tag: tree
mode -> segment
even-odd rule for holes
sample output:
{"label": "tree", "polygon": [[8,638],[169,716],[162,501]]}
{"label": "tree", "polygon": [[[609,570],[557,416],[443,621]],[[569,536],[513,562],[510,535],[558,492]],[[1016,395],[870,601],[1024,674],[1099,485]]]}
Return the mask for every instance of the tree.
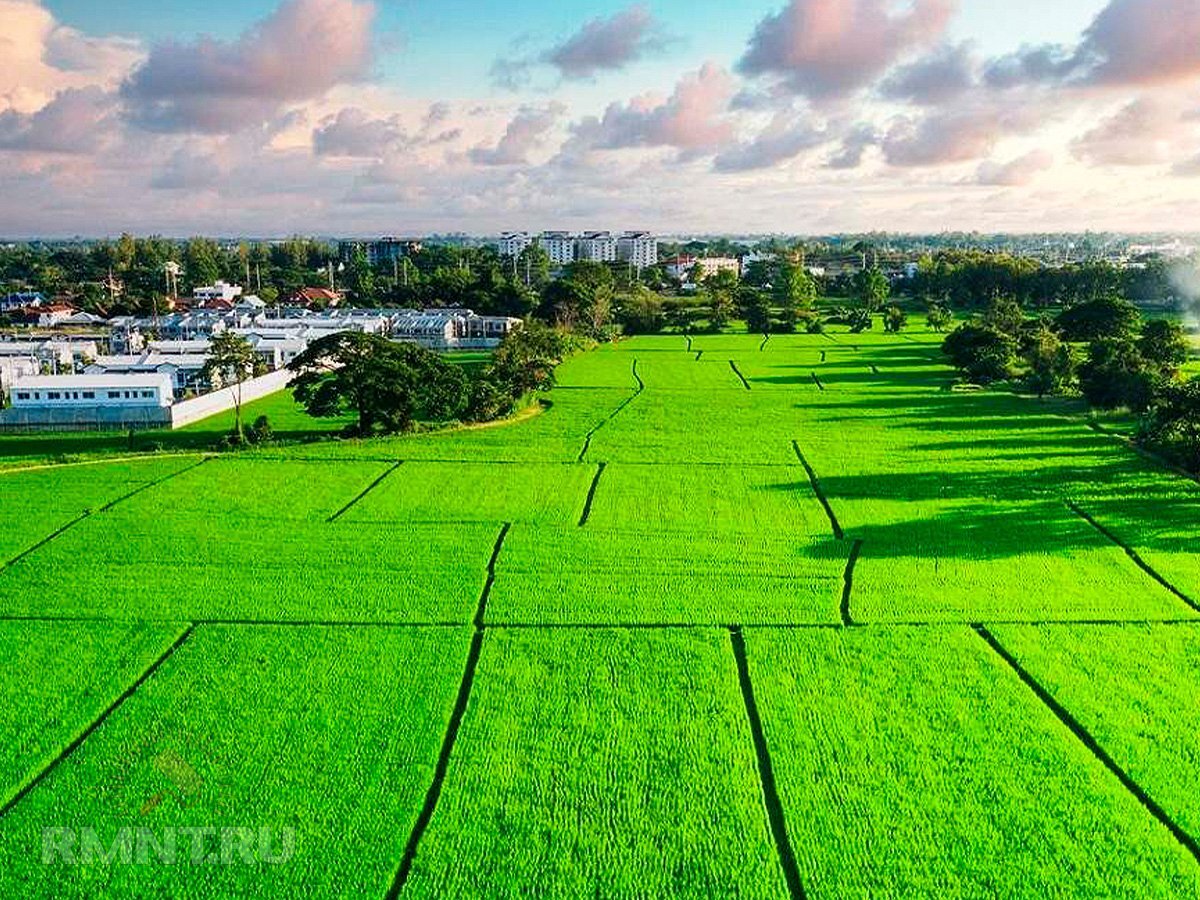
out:
{"label": "tree", "polygon": [[1079,370],[1080,387],[1089,404],[1100,409],[1116,409],[1124,407],[1138,413],[1145,411],[1151,404],[1161,378],[1142,358],[1134,341],[1128,337],[1109,337],[1094,342],[1089,346],[1088,357]]}
{"label": "tree", "polygon": [[891,305],[886,310],[884,316],[884,326],[886,331],[890,333],[900,333],[907,325],[907,314],[899,305]]}
{"label": "tree", "polygon": [[960,326],[946,338],[943,344],[943,351],[949,358],[953,366],[976,383],[985,384],[1011,377],[1016,358],[1017,342],[1011,336],[977,325],[965,324]]}
{"label": "tree", "polygon": [[729,270],[720,270],[704,280],[704,288],[709,300],[709,322],[712,330],[719,331],[727,325],[734,309],[734,298],[738,289],[739,281],[737,274]]}
{"label": "tree", "polygon": [[347,286],[358,304],[364,306],[372,306],[376,301],[376,293],[375,274],[365,254],[361,249],[356,249],[346,271]]}
{"label": "tree", "polygon": [[1074,342],[1093,342],[1106,339],[1125,339],[1134,332],[1141,317],[1138,309],[1126,300],[1112,296],[1103,296],[1076,305],[1062,312],[1057,319],[1057,328],[1066,340]]}
{"label": "tree", "polygon": [[986,309],[981,318],[981,324],[987,328],[1014,337],[1019,337],[1026,323],[1026,316],[1020,304],[1011,296],[995,295],[989,301]]}
{"label": "tree", "polygon": [[936,333],[942,333],[953,324],[954,318],[953,313],[941,305],[935,303],[930,305],[926,318],[927,326]]}
{"label": "tree", "polygon": [[1186,383],[1169,385],[1155,399],[1140,424],[1137,439],[1142,446],[1167,457],[1193,473],[1200,473],[1200,380],[1194,379]]}
{"label": "tree", "polygon": [[1026,340],[1022,355],[1028,366],[1026,380],[1027,388],[1041,397],[1062,392],[1068,388],[1074,378],[1076,367],[1076,360],[1070,345],[1063,342],[1056,332],[1044,322]]}
{"label": "tree", "polygon": [[1146,323],[1138,343],[1138,350],[1143,360],[1154,367],[1166,378],[1175,378],[1180,369],[1188,360],[1191,354],[1191,347],[1186,333],[1180,324],[1171,320],[1157,319]]}
{"label": "tree", "polygon": [[776,306],[781,310],[782,330],[789,332],[794,331],[800,319],[810,314],[816,301],[817,291],[816,284],[803,266],[788,262],[784,262],[779,266],[772,284],[772,291]]}
{"label": "tree", "polygon": [[741,294],[742,304],[742,314],[747,324],[748,332],[758,334],[769,334],[772,325],[771,312],[767,295],[764,291],[754,288],[745,288]]}
{"label": "tree", "polygon": [[619,306],[618,318],[627,334],[655,334],[661,332],[665,323],[662,300],[660,296],[644,286],[638,284],[628,294],[619,298]]}
{"label": "tree", "polygon": [[294,396],[315,417],[337,417],[353,411],[358,417],[353,432],[364,437],[378,431],[389,433],[410,431],[417,421],[446,421],[458,417],[465,407],[468,397],[468,382],[463,370],[415,344],[395,343],[377,335],[354,332],[340,332],[317,339],[288,366],[296,375],[292,385]]}
{"label": "tree", "polygon": [[238,444],[246,442],[242,416],[242,387],[245,381],[266,373],[266,365],[246,338],[228,331],[213,336],[208,356],[202,371],[203,376],[215,388],[232,388],[234,401],[235,423],[234,435]]}
{"label": "tree", "polygon": [[874,312],[881,308],[890,295],[890,283],[885,275],[877,268],[862,269],[854,278],[854,296],[867,311]]}

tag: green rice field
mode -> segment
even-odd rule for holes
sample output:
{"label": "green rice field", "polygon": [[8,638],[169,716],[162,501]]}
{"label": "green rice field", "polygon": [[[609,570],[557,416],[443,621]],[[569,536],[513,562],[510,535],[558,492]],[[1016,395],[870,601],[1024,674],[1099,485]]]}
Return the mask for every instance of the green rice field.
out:
{"label": "green rice field", "polygon": [[954,390],[934,333],[852,335],[836,329],[826,335],[638,337],[570,358],[536,411],[505,425],[357,441],[332,438],[338,422],[312,422],[286,398],[267,398],[275,428],[309,441],[217,455],[185,440],[158,456],[91,444],[67,465],[49,440],[0,440],[0,739],[0,897],[751,898],[1200,897],[1200,706],[1200,487],[1093,427],[1073,402]]}

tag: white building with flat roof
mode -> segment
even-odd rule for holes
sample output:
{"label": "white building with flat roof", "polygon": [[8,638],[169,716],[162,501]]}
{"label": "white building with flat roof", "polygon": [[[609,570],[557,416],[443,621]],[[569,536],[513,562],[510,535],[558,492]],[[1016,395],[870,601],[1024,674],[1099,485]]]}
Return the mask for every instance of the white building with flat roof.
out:
{"label": "white building with flat roof", "polygon": [[623,233],[617,242],[618,258],[629,263],[639,270],[657,265],[658,261],[658,240],[656,236],[648,232],[634,232]]}
{"label": "white building with flat roof", "polygon": [[568,232],[560,231],[546,231],[538,239],[538,244],[547,254],[552,265],[563,266],[575,261],[576,240],[574,236]]}
{"label": "white building with flat roof", "polygon": [[232,304],[243,292],[243,287],[218,280],[211,286],[196,286],[193,291],[193,299],[202,306],[219,301]]}
{"label": "white building with flat roof", "polygon": [[533,244],[534,240],[533,236],[526,232],[507,232],[501,236],[498,246],[498,252],[501,257],[518,258],[529,247]]}
{"label": "white building with flat roof", "polygon": [[113,375],[93,374],[56,376],[34,376],[18,379],[10,389],[11,406],[14,411],[29,410],[88,409],[99,407],[120,408],[168,408],[175,399],[171,376],[165,373],[150,374]]}
{"label": "white building with flat roof", "polygon": [[617,260],[618,248],[617,240],[610,232],[604,231],[583,233],[575,242],[575,256],[577,260],[592,262],[612,262]]}

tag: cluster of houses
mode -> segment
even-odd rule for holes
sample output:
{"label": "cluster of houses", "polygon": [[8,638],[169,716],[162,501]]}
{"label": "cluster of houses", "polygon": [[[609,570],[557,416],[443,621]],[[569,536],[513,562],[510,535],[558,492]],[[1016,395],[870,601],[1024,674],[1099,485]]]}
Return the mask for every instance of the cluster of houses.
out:
{"label": "cluster of houses", "polygon": [[[468,309],[357,309],[340,307],[322,294],[320,310],[313,304],[268,307],[260,298],[244,295],[241,286],[221,283],[197,288],[191,301],[159,316],[121,316],[86,324],[104,326],[102,333],[81,335],[64,332],[48,337],[0,340],[0,390],[8,397],[8,408],[0,412],[0,427],[25,428],[170,427],[181,419],[173,409],[207,397],[206,410],[222,389],[207,378],[205,371],[213,336],[230,333],[244,337],[264,363],[263,390],[280,390],[291,377],[285,368],[315,341],[330,334],[349,331],[380,335],[398,342],[412,342],[436,351],[491,349],[522,324],[521,319],[479,315]],[[38,298],[23,296],[21,309]]]}

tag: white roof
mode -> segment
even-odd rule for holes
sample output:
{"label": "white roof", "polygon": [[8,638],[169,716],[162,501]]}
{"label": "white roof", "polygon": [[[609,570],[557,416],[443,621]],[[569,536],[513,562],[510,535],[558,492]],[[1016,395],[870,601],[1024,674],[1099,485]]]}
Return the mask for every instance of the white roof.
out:
{"label": "white roof", "polygon": [[30,376],[18,379],[13,386],[25,389],[134,388],[166,387],[169,391],[171,387],[171,377],[163,372],[154,374]]}

